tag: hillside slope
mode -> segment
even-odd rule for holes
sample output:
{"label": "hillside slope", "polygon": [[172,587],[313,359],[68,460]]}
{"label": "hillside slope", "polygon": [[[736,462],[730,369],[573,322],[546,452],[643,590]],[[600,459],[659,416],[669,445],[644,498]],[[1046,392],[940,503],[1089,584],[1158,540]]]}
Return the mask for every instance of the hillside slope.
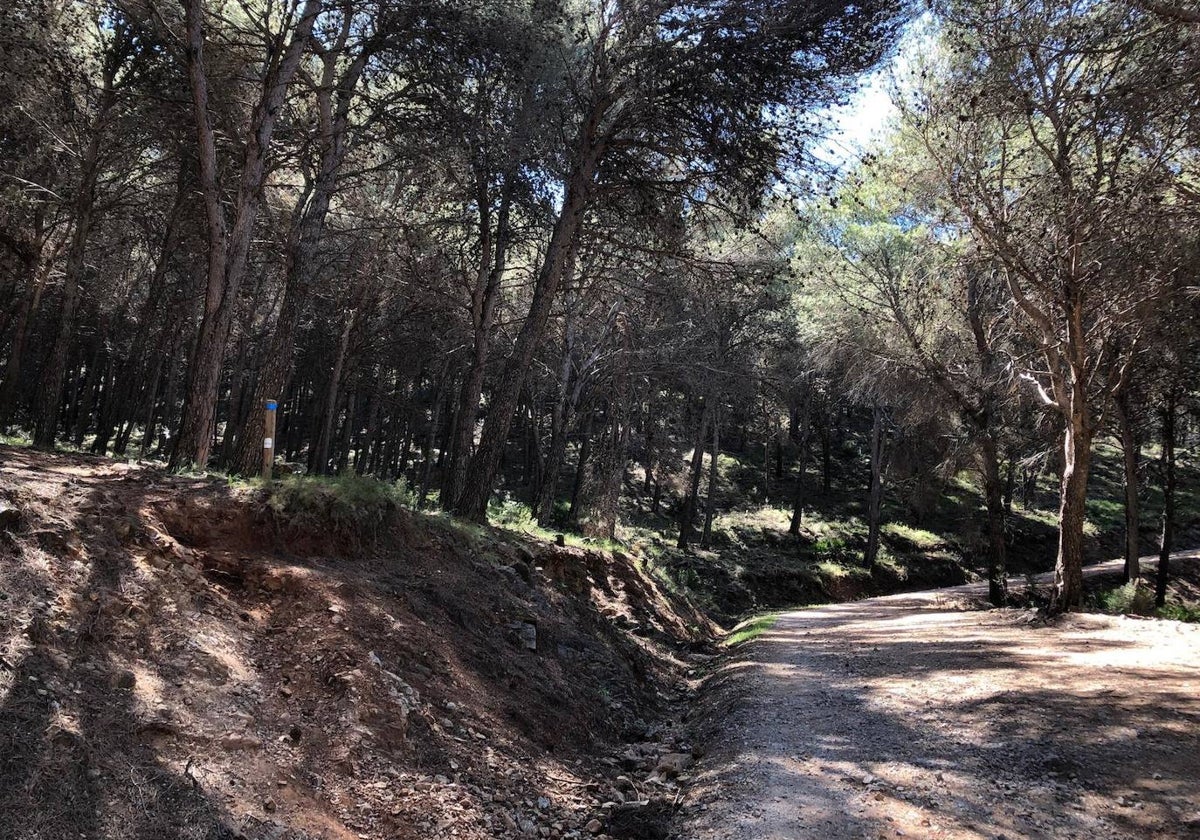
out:
{"label": "hillside slope", "polygon": [[368,540],[318,507],[302,511],[271,504],[265,491],[233,488],[220,480],[177,477],[112,461],[3,448],[0,473],[0,693],[0,838],[356,838],[648,836],[674,786],[643,783],[662,755],[687,750],[668,726],[688,688],[682,674],[711,630],[702,616],[660,590],[630,557],[536,543],[434,517],[383,509]]}

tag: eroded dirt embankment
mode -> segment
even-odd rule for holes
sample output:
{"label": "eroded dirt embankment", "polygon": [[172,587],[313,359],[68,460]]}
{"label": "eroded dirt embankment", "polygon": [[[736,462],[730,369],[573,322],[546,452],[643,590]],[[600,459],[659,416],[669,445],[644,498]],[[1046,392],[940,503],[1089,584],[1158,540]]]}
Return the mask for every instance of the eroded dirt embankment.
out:
{"label": "eroded dirt embankment", "polygon": [[688,753],[669,724],[687,690],[683,677],[709,629],[703,617],[661,591],[629,557],[537,545],[427,517],[390,511],[365,542],[339,527],[273,512],[259,492],[233,490],[222,482],[173,477],[111,461],[0,449],[0,494],[12,508],[0,533],[0,838],[349,838],[648,837],[661,833],[675,796],[673,773],[654,768]]}

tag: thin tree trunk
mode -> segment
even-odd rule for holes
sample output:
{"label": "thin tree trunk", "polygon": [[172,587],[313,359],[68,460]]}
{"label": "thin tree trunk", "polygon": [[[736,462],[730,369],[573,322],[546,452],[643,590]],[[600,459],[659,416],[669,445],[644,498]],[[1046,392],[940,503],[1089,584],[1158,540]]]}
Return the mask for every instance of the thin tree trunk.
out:
{"label": "thin tree trunk", "polygon": [[34,268],[31,286],[22,298],[18,313],[0,390],[0,429],[6,429],[10,424],[14,399],[21,372],[30,321],[37,312],[57,254],[42,258]]}
{"label": "thin tree trunk", "polygon": [[1168,394],[1162,414],[1163,513],[1158,566],[1156,574],[1155,595],[1155,605],[1159,608],[1165,607],[1170,572],[1169,567],[1171,554],[1173,550],[1175,521],[1176,459],[1175,451],[1176,441],[1176,398],[1173,392]]}
{"label": "thin tree trunk", "polygon": [[1123,454],[1125,511],[1125,561],[1123,578],[1126,583],[1140,578],[1140,544],[1139,467],[1140,445],[1133,425],[1127,393],[1123,391],[1114,400],[1114,412],[1118,421]]}
{"label": "thin tree trunk", "polygon": [[1004,606],[1007,602],[1005,519],[1005,507],[997,444],[992,436],[984,434],[978,444],[978,455],[983,482],[987,520],[988,545],[987,566],[989,589],[989,599],[994,606]]}
{"label": "thin tree trunk", "polygon": [[793,509],[788,534],[798,537],[804,518],[804,510],[807,499],[807,464],[809,455],[812,426],[812,397],[810,388],[806,388],[799,428],[792,424],[796,434],[798,472],[793,497]]}
{"label": "thin tree trunk", "polygon": [[472,353],[462,384],[457,407],[454,414],[449,456],[444,477],[441,503],[444,509],[453,510],[464,486],[473,445],[493,327],[508,255],[509,227],[515,176],[507,172],[504,182],[494,237],[495,254],[493,258],[493,238],[489,196],[486,181],[481,177],[477,186],[477,199],[481,237],[481,254],[472,301],[471,313],[473,333]]}
{"label": "thin tree trunk", "polygon": [[594,416],[594,411],[589,410],[583,420],[581,434],[582,438],[573,483],[567,518],[569,522],[577,525],[579,516],[581,493],[586,476],[591,453]]}
{"label": "thin tree trunk", "polygon": [[868,533],[864,561],[868,567],[874,567],[877,561],[879,548],[882,512],[883,482],[885,450],[886,445],[884,437],[885,410],[877,404],[873,410],[873,419],[870,454],[870,476],[868,500]]}
{"label": "thin tree trunk", "polygon": [[822,493],[827,496],[831,493],[832,476],[831,439],[831,433],[827,422],[820,429],[820,435],[822,455]]}
{"label": "thin tree trunk", "polygon": [[1005,476],[1005,483],[1003,499],[1004,510],[1007,516],[1012,516],[1012,510],[1013,500],[1015,485],[1015,460],[1010,454],[1006,461]]}
{"label": "thin tree trunk", "polygon": [[656,453],[655,449],[657,420],[655,412],[654,394],[652,390],[647,399],[644,417],[644,452],[643,465],[644,469],[643,494],[647,496],[652,495],[654,479],[654,472],[656,460]]}
{"label": "thin tree trunk", "polygon": [[711,544],[712,525],[716,508],[719,485],[720,426],[720,410],[714,410],[712,424],[712,439],[711,456],[705,517],[701,539],[701,546],[706,548]]}
{"label": "thin tree trunk", "polygon": [[[556,398],[551,420],[551,439],[542,484],[540,488],[535,511],[539,524],[545,527],[550,525],[553,517],[553,509],[567,444],[567,435],[574,407],[574,399],[569,399],[575,336],[574,320],[569,307],[564,332],[563,348],[557,387]],[[578,387],[573,395],[577,398],[579,394]]]}
{"label": "thin tree trunk", "polygon": [[327,474],[329,469],[329,456],[333,432],[338,406],[339,389],[355,321],[357,308],[347,314],[329,380],[319,431],[310,462],[310,473],[321,475]]}
{"label": "thin tree trunk", "polygon": [[74,203],[74,225],[64,273],[62,298],[55,335],[44,371],[38,398],[39,406],[33,441],[36,447],[53,449],[59,428],[62,402],[62,393],[79,300],[80,285],[85,267],[86,250],[94,214],[99,160],[104,122],[115,101],[113,82],[117,68],[112,62],[106,62],[101,102],[97,118],[92,127],[91,136],[82,156],[80,179]]}
{"label": "thin tree trunk", "polygon": [[697,500],[702,473],[704,452],[709,420],[711,400],[706,398],[702,411],[693,449],[693,455],[690,467],[690,476],[688,493],[680,510],[678,548],[687,549],[692,537]]}
{"label": "thin tree trunk", "polygon": [[102,383],[108,366],[105,357],[105,327],[102,322],[92,342],[92,352],[86,366],[82,386],[78,389],[74,407],[72,411],[73,419],[72,443],[77,448],[81,448],[90,424],[91,418],[97,407]]}
{"label": "thin tree trunk", "polygon": [[418,495],[418,508],[424,508],[426,501],[432,473],[433,463],[432,452],[439,426],[443,397],[450,371],[450,360],[447,356],[438,378],[436,389],[431,408],[431,417],[422,453],[423,458],[421,480]]}
{"label": "thin tree trunk", "polygon": [[346,401],[345,415],[342,425],[337,450],[334,454],[334,460],[336,464],[335,474],[341,475],[347,470],[352,432],[356,424],[358,394],[356,389],[350,391]]}

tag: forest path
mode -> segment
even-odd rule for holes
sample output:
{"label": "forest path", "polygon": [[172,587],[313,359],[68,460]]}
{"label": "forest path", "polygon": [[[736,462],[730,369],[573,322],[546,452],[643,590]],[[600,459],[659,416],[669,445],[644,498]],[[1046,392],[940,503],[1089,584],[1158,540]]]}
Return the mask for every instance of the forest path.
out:
{"label": "forest path", "polygon": [[[984,590],[970,586],[864,600],[787,613],[748,649],[727,675],[740,700],[722,721],[712,753],[688,798],[680,837],[696,840],[777,840],[914,837],[919,838],[1200,838],[1200,625],[1075,613],[1045,625],[1030,610],[964,610],[961,605]],[[1197,562],[1200,552],[1186,552],[1176,562]],[[1092,574],[1121,568],[1111,563],[1092,568]]]}

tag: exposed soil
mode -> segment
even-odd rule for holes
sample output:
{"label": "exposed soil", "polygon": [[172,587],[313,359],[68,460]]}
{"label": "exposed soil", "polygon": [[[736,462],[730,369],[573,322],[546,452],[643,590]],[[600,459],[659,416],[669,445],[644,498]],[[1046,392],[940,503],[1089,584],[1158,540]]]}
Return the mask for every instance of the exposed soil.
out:
{"label": "exposed soil", "polygon": [[233,490],[222,481],[177,477],[109,460],[1,448],[0,461],[0,540],[0,839],[17,840],[76,838],[356,838],[641,837],[667,822],[676,782],[655,770],[662,757],[689,750],[670,727],[672,711],[688,697],[683,670],[700,662],[710,628],[703,617],[657,587],[630,557],[523,542],[430,517],[390,511],[365,543],[318,521],[280,520],[259,491]]}
{"label": "exposed soil", "polygon": [[900,595],[789,613],[714,678],[721,684],[705,721],[713,750],[683,805],[684,818],[676,836],[693,840],[777,840],[914,837],[965,840],[1009,838],[1200,838],[1200,626],[1157,620],[1077,614],[1045,624],[1034,610],[964,610],[980,596],[976,586],[956,590]]}

